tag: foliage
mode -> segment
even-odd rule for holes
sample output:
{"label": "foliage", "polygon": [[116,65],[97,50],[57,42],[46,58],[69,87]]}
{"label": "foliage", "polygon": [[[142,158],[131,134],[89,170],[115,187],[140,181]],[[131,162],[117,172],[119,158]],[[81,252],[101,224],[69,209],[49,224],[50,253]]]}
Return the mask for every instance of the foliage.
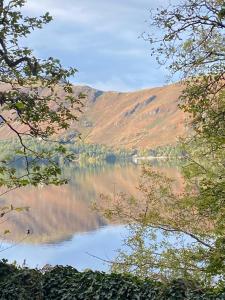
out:
{"label": "foliage", "polygon": [[[216,256],[217,252],[217,246],[215,240],[215,228],[207,216],[199,215],[198,211],[192,206],[187,205],[189,198],[181,192],[175,191],[173,180],[158,172],[152,170],[152,168],[144,167],[142,177],[138,188],[143,196],[137,199],[131,196],[121,193],[112,199],[106,196],[102,195],[102,200],[97,209],[104,213],[105,217],[114,221],[119,220],[128,225],[129,234],[124,241],[126,248],[119,251],[118,257],[112,264],[112,270],[119,273],[128,272],[146,278],[150,277],[157,280],[164,281],[179,277],[189,279],[194,279],[203,285],[214,284],[222,285],[224,278],[223,265],[219,265],[222,257]],[[212,272],[212,262],[210,258],[217,260],[217,272]],[[222,251],[222,239],[220,245]]]}
{"label": "foliage", "polygon": [[[1,85],[0,98],[1,114],[0,112],[1,127],[4,127],[5,132],[9,131],[18,139],[19,145],[11,155],[16,156],[18,161],[25,160],[25,166],[23,174],[18,176],[14,167],[12,167],[7,159],[1,161],[0,168],[0,186],[7,186],[9,189],[30,184],[35,185],[39,183],[46,184],[59,184],[67,182],[60,178],[61,171],[58,165],[54,160],[55,153],[66,154],[65,149],[61,146],[56,145],[54,150],[46,152],[42,150],[37,151],[28,145],[25,138],[29,137],[35,143],[41,140],[51,142],[56,134],[69,128],[71,122],[76,121],[81,110],[83,94],[75,98],[72,86],[68,79],[76,73],[76,69],[72,68],[67,69],[63,68],[59,60],[51,57],[44,59],[40,59],[34,56],[31,49],[21,46],[21,41],[28,37],[31,32],[36,29],[40,29],[51,21],[52,17],[47,13],[39,18],[33,17],[23,16],[21,10],[27,1],[24,0],[0,0],[0,64],[1,72],[0,79]],[[40,168],[40,161],[42,164]]]}
{"label": "foliage", "polygon": [[150,156],[151,157],[163,157],[169,159],[181,159],[185,157],[185,153],[183,149],[182,145],[178,144],[173,145],[167,144],[169,145],[159,146],[152,149],[142,149],[137,152],[137,156],[146,157]]}
{"label": "foliage", "polygon": [[158,51],[157,58],[169,59],[169,68],[173,72],[182,74],[184,88],[180,101],[180,108],[190,115],[190,123],[193,133],[184,143],[187,154],[188,163],[184,169],[184,175],[187,181],[187,191],[182,201],[184,206],[197,212],[200,220],[207,218],[212,230],[212,235],[209,231],[209,237],[213,242],[213,247],[206,252],[203,260],[208,272],[215,276],[224,275],[225,271],[225,209],[225,170],[224,166],[225,156],[225,79],[224,75],[225,59],[225,16],[224,12],[225,4],[223,0],[209,0],[205,1],[191,0],[163,9],[152,16],[152,24],[163,30],[162,39],[156,39],[149,37],[153,47],[153,55]]}
{"label": "foliage", "polygon": [[[170,160],[177,160],[184,157],[184,153],[179,145],[170,145],[154,148],[156,149],[131,150],[119,148],[112,148],[104,145],[83,143],[77,140],[76,137],[72,139],[67,136],[59,138],[59,145],[62,146],[61,151],[59,147],[53,158],[55,162],[59,163],[61,168],[64,164],[68,165],[69,162],[78,163],[81,167],[85,167],[89,165],[100,165],[105,162],[109,163],[120,162],[130,162],[133,155],[142,156],[149,156],[157,158],[162,156]],[[20,143],[16,139],[0,140],[0,160],[2,161],[11,159],[11,165],[17,166],[17,171],[22,168],[24,169],[26,165],[26,161],[19,158],[17,153],[20,148]],[[36,142],[30,139],[26,139],[26,144],[37,152],[41,151],[46,152],[52,151],[55,149],[55,145],[51,143],[43,141]],[[63,151],[67,153],[66,155]]]}
{"label": "foliage", "polygon": [[[203,75],[222,75],[214,79],[217,81],[223,78],[224,64],[224,33],[225,25],[224,4],[223,0],[183,0],[173,5],[172,3],[162,9],[152,10],[150,20],[150,33],[144,34],[144,38],[152,44],[151,52],[157,59],[160,64],[166,64],[172,73],[181,72],[185,78]],[[202,89],[198,91],[202,94]],[[213,79],[209,77],[208,80]]]}
{"label": "foliage", "polygon": [[139,200],[119,194],[117,204],[105,211],[109,217],[120,215],[129,225],[131,236],[125,240],[125,244],[129,246],[130,252],[121,251],[113,269],[120,272],[127,271],[164,280],[180,276],[184,278],[195,278],[204,285],[224,285],[225,281],[225,164],[225,76],[224,72],[225,62],[225,16],[224,12],[225,4],[223,0],[183,0],[174,5],[170,4],[165,8],[151,12],[151,34],[143,36],[152,44],[152,54],[156,56],[159,63],[168,65],[170,71],[181,76],[183,89],[180,99],[180,108],[188,114],[191,136],[182,141],[187,165],[184,168],[185,189],[179,196],[174,193],[169,179],[150,170],[144,170],[144,182],[139,186],[144,198]]}
{"label": "foliage", "polygon": [[[102,145],[84,143],[80,142],[76,138],[71,139],[60,137],[59,143],[57,149],[58,151],[54,153],[53,160],[58,163],[62,170],[63,165],[67,166],[71,162],[85,167],[89,165],[99,165],[103,163],[103,162],[114,163],[115,161],[119,162],[126,161],[131,161],[133,151],[128,150],[124,149],[115,149]],[[18,175],[19,171],[21,176],[21,169],[24,169],[26,167],[26,163],[25,159],[18,159],[19,157],[17,153],[20,147],[20,143],[14,139],[0,141],[0,159],[1,161],[5,160],[10,161],[11,166],[15,166]],[[56,148],[55,144],[43,141],[39,141],[39,143],[37,143],[31,139],[25,139],[27,145],[35,151],[40,153],[41,151],[46,153],[53,152]],[[44,161],[40,161],[40,165]],[[32,156],[28,158],[31,159]]]}
{"label": "foliage", "polygon": [[[184,281],[180,279],[163,284],[155,281],[147,280],[141,280],[138,278],[130,275],[108,274],[100,272],[87,271],[83,272],[79,272],[71,267],[57,266],[46,271],[44,273],[38,270],[16,268],[0,263],[6,269],[5,278],[1,278],[0,285],[0,299],[21,299],[25,300],[32,299],[55,299],[120,299],[149,299],[154,300],[190,299],[194,300],[201,299],[223,299],[225,290],[215,291],[204,290],[195,283],[190,281]],[[7,272],[7,268],[14,271],[10,271],[10,277]]]}

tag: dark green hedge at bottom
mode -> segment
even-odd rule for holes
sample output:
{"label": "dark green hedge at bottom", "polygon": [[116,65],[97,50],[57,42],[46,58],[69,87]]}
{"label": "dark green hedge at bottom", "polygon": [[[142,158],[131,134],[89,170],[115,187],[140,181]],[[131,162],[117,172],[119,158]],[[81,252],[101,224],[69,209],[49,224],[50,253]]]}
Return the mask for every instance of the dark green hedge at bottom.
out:
{"label": "dark green hedge at bottom", "polygon": [[91,300],[97,299],[101,300],[114,299],[123,299],[164,300],[169,299],[173,300],[178,299],[182,300],[185,299],[195,300],[200,299],[225,299],[225,290],[217,294],[201,289],[192,283],[181,280],[174,280],[168,284],[164,284],[148,280],[141,280],[135,277],[129,275],[109,274],[101,272],[85,271],[87,272],[79,272],[75,269],[71,267],[57,266],[50,270],[43,273],[41,271],[25,268],[18,268],[8,265],[4,262],[0,262],[0,299],[25,300],[39,300],[46,299],[50,300],[83,299]]}

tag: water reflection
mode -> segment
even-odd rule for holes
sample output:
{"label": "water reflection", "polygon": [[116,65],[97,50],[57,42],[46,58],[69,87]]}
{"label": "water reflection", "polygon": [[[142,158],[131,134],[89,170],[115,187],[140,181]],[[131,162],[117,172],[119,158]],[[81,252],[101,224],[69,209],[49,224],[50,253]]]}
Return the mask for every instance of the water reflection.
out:
{"label": "water reflection", "polygon": [[[9,242],[17,242],[22,240],[28,228],[31,229],[32,234],[25,239],[23,243],[11,249],[1,253],[1,257],[7,257],[11,260],[15,259],[21,263],[25,259],[29,260],[29,265],[52,263],[70,264],[75,266],[96,268],[94,264],[88,265],[88,263],[94,259],[90,257],[84,252],[97,252],[101,257],[104,248],[110,257],[113,257],[113,253],[121,244],[121,234],[125,229],[120,226],[108,226],[107,221],[91,209],[91,202],[99,198],[101,193],[113,196],[114,192],[125,192],[133,195],[138,196],[137,186],[141,171],[141,167],[133,164],[118,164],[110,165],[108,164],[103,166],[79,169],[74,165],[68,166],[64,171],[64,175],[71,178],[70,184],[61,187],[49,186],[41,188],[28,188],[20,189],[10,193],[1,201],[0,205],[3,206],[11,203],[15,206],[29,206],[31,211],[11,215],[9,219],[6,223],[1,224],[1,230],[9,229],[11,233],[7,237],[8,240],[3,242],[2,247],[7,247]],[[174,166],[167,166],[154,166],[160,169],[170,177],[176,178],[176,188],[180,190],[182,183],[182,179],[178,168]],[[81,261],[85,261],[84,265]]]}
{"label": "water reflection", "polygon": [[[47,264],[54,265],[58,264],[63,265],[70,265],[81,271],[88,268],[94,270],[108,271],[109,265],[102,260],[112,261],[116,256],[117,250],[121,247],[121,243],[128,232],[124,226],[108,226],[99,229],[98,231],[93,231],[86,233],[74,235],[70,241],[65,241],[56,245],[34,245],[20,244],[1,253],[0,258],[5,258],[12,262],[16,260],[17,263],[21,265],[24,263],[30,267],[36,268],[36,267],[40,268]],[[9,244],[2,245],[6,248]]]}

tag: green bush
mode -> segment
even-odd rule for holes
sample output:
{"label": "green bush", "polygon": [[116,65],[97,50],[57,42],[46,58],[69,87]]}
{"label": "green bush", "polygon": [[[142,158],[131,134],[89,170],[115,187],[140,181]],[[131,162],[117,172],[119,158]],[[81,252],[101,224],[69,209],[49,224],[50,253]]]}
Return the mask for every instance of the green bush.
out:
{"label": "green bush", "polygon": [[167,284],[151,281],[153,280],[142,280],[136,277],[130,275],[110,274],[99,272],[88,271],[84,272],[79,272],[75,269],[71,267],[57,266],[50,270],[43,273],[42,271],[25,268],[17,268],[4,262],[0,262],[0,299],[25,300],[39,300],[46,299],[50,300],[83,299],[97,299],[101,300],[114,299],[128,299],[133,300],[138,299],[146,300],[150,299],[155,300],[178,299],[182,300],[185,299],[196,300],[225,299],[225,291],[216,292],[203,290],[195,284],[191,282],[185,282],[181,279],[175,280]]}

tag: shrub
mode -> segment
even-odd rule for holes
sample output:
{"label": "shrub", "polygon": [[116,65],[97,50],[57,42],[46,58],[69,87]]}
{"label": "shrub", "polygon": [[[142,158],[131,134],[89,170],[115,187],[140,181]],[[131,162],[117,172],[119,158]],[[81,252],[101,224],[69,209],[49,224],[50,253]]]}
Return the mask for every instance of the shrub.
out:
{"label": "shrub", "polygon": [[162,283],[150,280],[141,280],[140,278],[126,274],[118,274],[114,273],[108,274],[102,272],[92,271],[79,272],[75,269],[69,266],[57,266],[43,273],[39,270],[24,268],[19,268],[2,261],[0,264],[0,299],[9,300],[47,300],[92,299],[109,299],[120,300],[128,299],[133,300],[137,299],[144,300],[174,300],[178,299],[201,300],[225,299],[225,290],[221,291],[203,290],[196,284],[179,279],[166,283]]}

